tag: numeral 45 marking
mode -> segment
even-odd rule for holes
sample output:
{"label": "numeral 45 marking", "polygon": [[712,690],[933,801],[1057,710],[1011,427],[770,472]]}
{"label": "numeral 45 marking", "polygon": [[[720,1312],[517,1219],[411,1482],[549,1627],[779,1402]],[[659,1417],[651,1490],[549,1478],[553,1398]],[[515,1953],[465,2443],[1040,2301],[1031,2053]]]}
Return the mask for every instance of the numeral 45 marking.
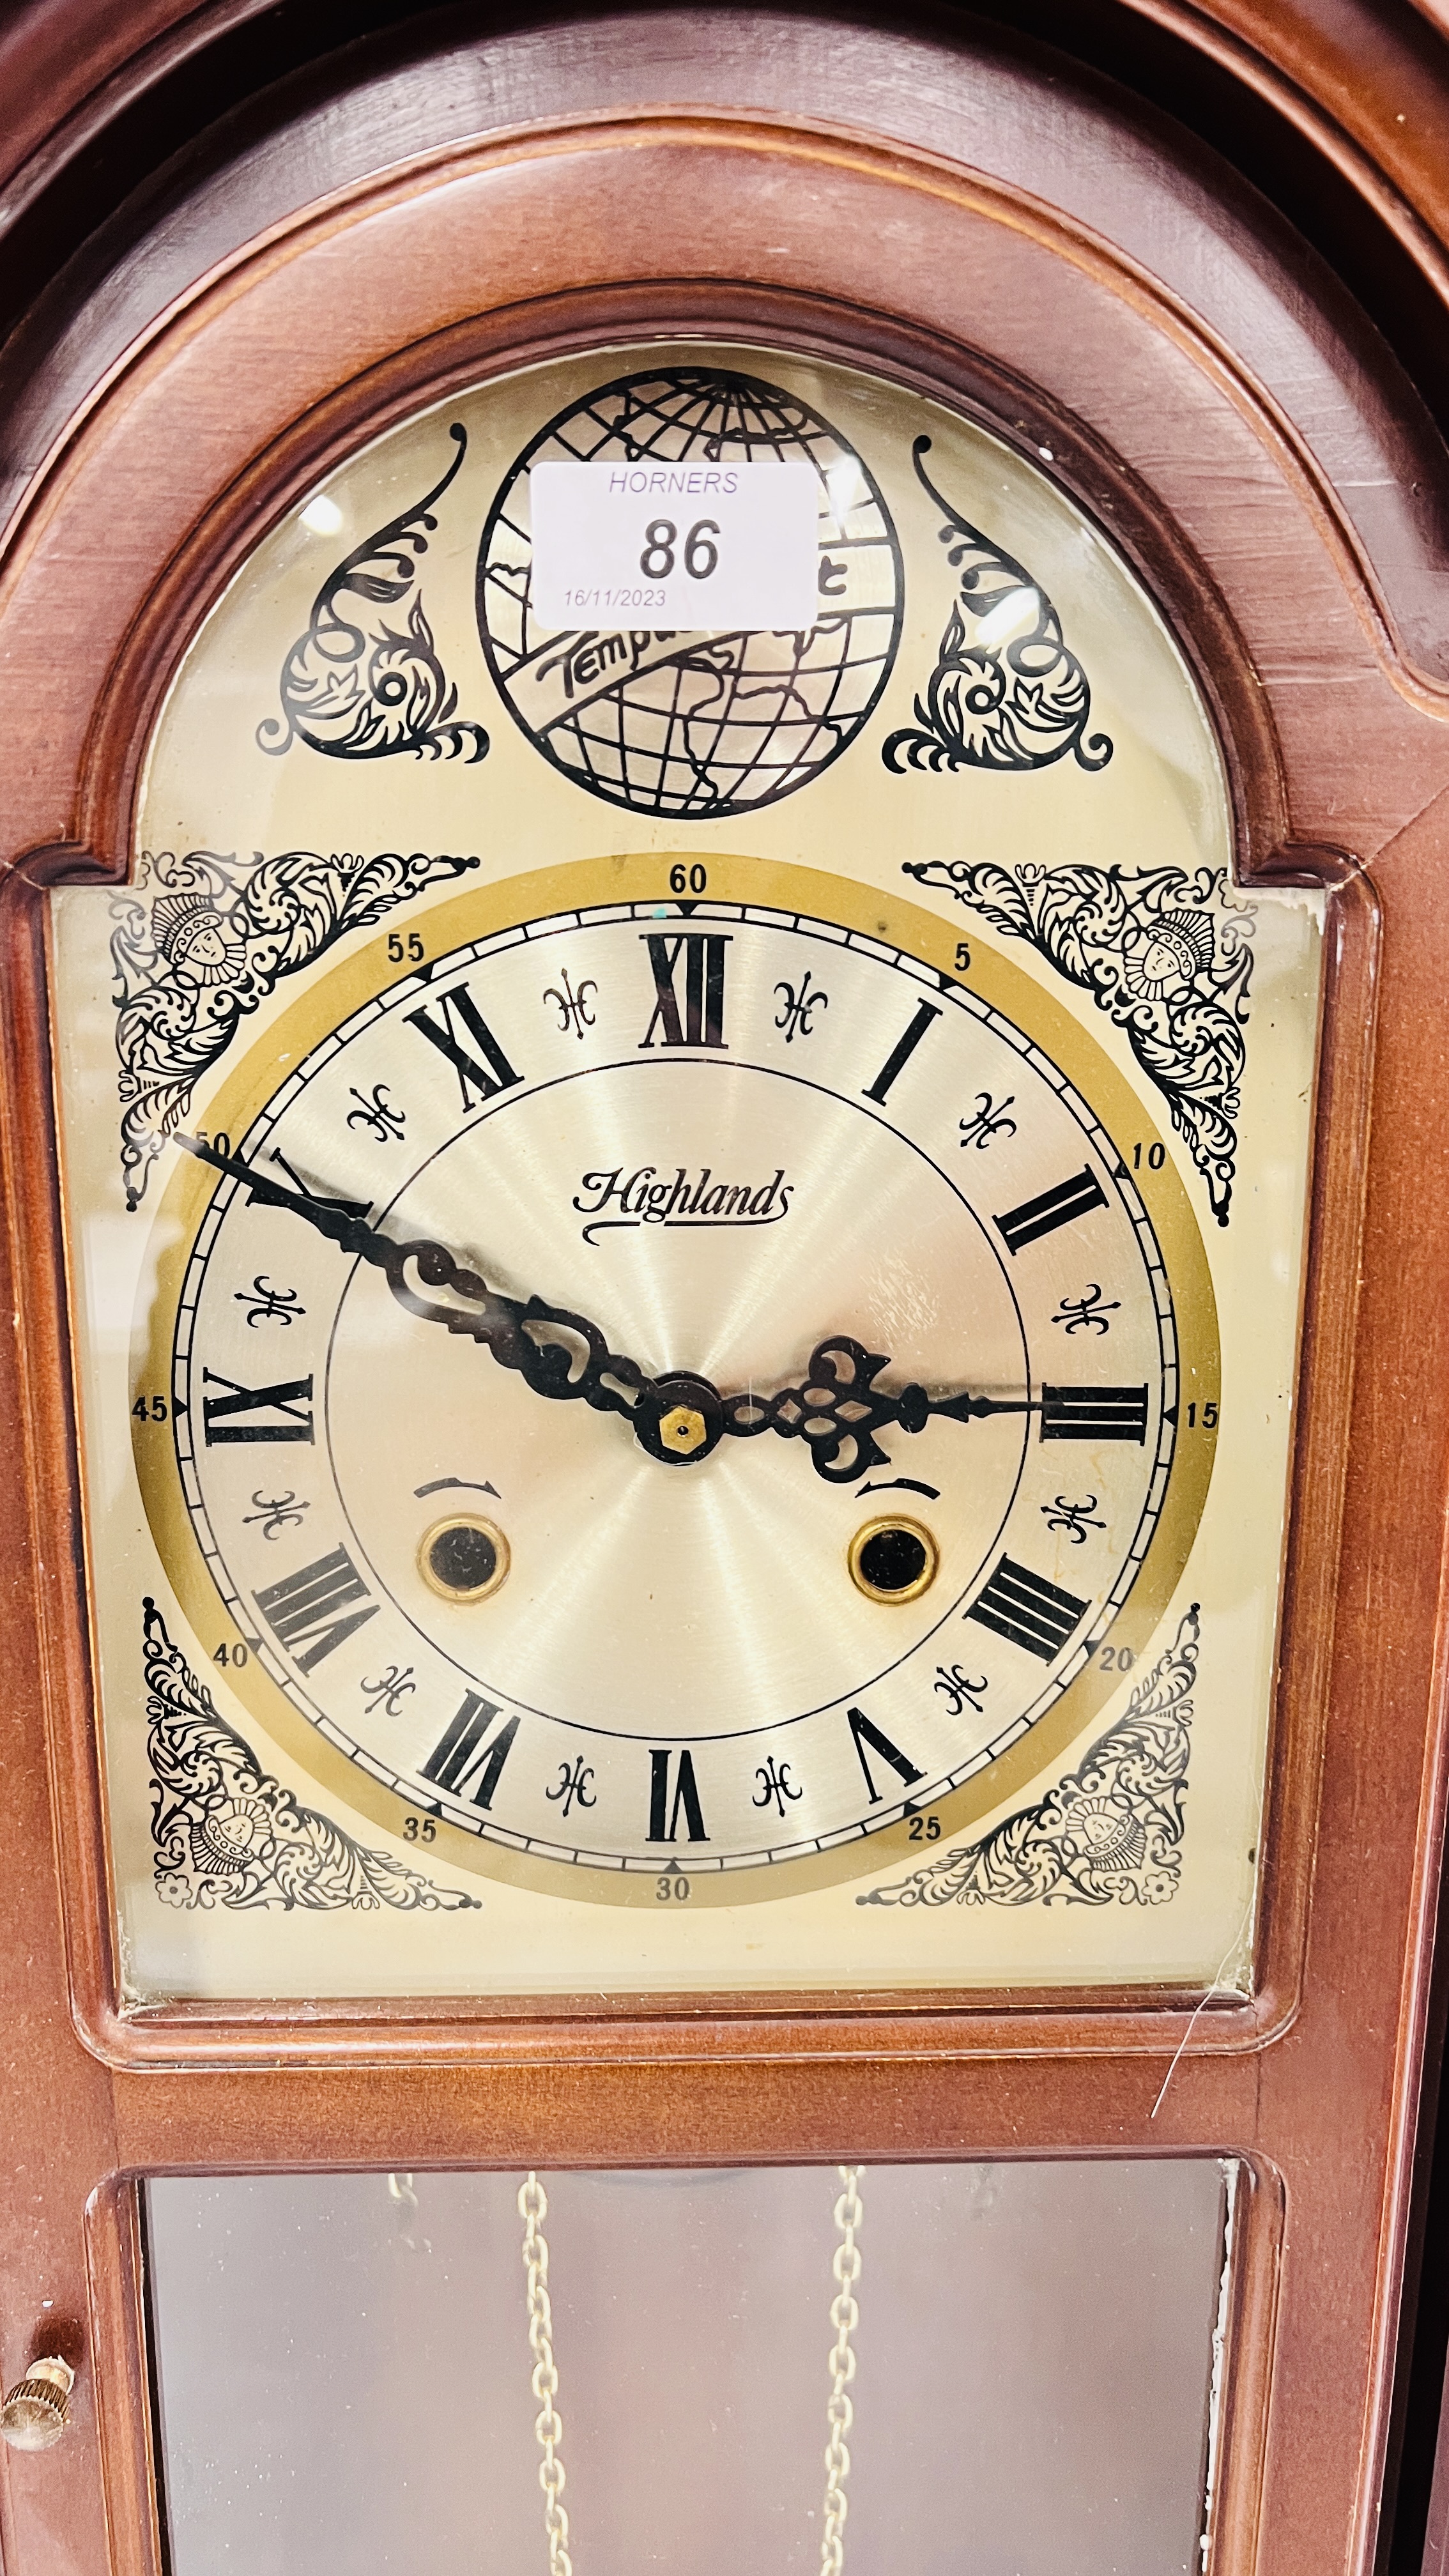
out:
{"label": "numeral 45 marking", "polygon": [[1049,1664],[1056,1658],[1087,1611],[1089,1603],[1004,1555],[980,1595],[966,1615]]}
{"label": "numeral 45 marking", "polygon": [[[202,1382],[226,1388],[228,1393],[214,1397],[203,1395],[203,1412],[206,1444],[245,1443],[314,1442],[312,1376],[253,1389],[205,1367]],[[270,1409],[284,1417],[276,1422],[233,1422],[229,1417]]]}
{"label": "numeral 45 marking", "polygon": [[[662,1027],[664,1044],[724,1048],[725,949],[730,943],[730,934],[691,932],[673,937],[655,933],[640,934],[648,950],[656,998],[655,1007],[640,1049],[652,1047],[656,1028]],[[675,980],[682,949],[685,953],[684,1010],[682,1019]]]}
{"label": "numeral 45 marking", "polygon": [[1148,1413],[1148,1389],[1145,1384],[1138,1387],[1042,1387],[1041,1440],[1084,1440],[1145,1443]]}
{"label": "numeral 45 marking", "polygon": [[[309,1672],[374,1615],[378,1607],[343,1546],[257,1592],[254,1599],[281,1644],[292,1654],[301,1672]],[[349,1611],[349,1603],[364,1601],[367,1607]]]}
{"label": "numeral 45 marking", "polygon": [[[439,997],[436,1018],[428,1006],[420,1006],[404,1016],[453,1066],[459,1080],[463,1108],[466,1113],[479,1101],[485,1101],[522,1081],[483,1018],[464,983]],[[479,1052],[472,1054],[454,1029],[454,1014]]]}
{"label": "numeral 45 marking", "polygon": [[500,1710],[473,1691],[465,1691],[460,1706],[434,1751],[421,1769],[421,1777],[462,1797],[475,1773],[480,1774],[470,1802],[487,1812],[490,1808],[506,1762],[521,1721],[517,1713],[508,1718],[490,1743],[486,1741],[489,1727]]}

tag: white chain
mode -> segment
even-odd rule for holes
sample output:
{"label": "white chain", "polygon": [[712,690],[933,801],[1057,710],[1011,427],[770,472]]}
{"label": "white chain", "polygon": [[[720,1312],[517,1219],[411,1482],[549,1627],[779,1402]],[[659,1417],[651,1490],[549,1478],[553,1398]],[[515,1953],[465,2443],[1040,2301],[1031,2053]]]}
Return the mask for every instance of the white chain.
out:
{"label": "white chain", "polygon": [[[850,2339],[860,2319],[855,2292],[862,2265],[857,2233],[864,2219],[858,2184],[861,2167],[839,2167],[842,2191],[835,2204],[834,2219],[840,2238],[831,2263],[837,2290],[829,2311],[836,2338],[830,2354],[831,2392],[827,2410],[826,2478],[821,2556],[821,2576],[843,2576],[849,2457],[846,2439],[854,2421],[849,2390],[857,2366]],[[542,2455],[538,2478],[544,2494],[550,2576],[572,2576],[567,2513],[561,2501],[566,2476],[559,2452],[563,2428],[556,2402],[559,2382],[552,2346],[552,2323],[548,2281],[548,2250],[542,2224],[547,2214],[547,2197],[536,2173],[530,2172],[518,2195],[518,2210],[525,2223],[523,2258],[526,2269],[529,2340],[534,2359],[531,2389],[541,2408],[534,2426]]]}
{"label": "white chain", "polygon": [[835,2204],[834,2219],[841,2240],[834,2253],[832,2269],[837,2288],[829,2313],[836,2338],[830,2355],[831,2393],[827,2410],[829,2433],[825,2454],[826,2478],[821,2554],[821,2576],[842,2576],[847,2499],[844,2491],[850,2463],[846,2439],[853,2423],[853,2406],[848,2390],[855,2374],[855,2355],[849,2340],[859,2321],[859,2307],[853,2291],[861,2270],[861,2254],[855,2237],[864,2216],[858,2189],[860,2167],[839,2167],[843,2189]]}
{"label": "white chain", "polygon": [[518,2211],[524,2221],[523,2260],[526,2268],[529,2340],[535,2363],[531,2386],[541,2408],[534,2427],[542,2455],[538,2478],[545,2497],[545,2520],[550,2576],[573,2576],[568,2547],[568,2516],[560,2500],[565,2483],[565,2471],[558,2453],[563,2427],[555,2402],[559,2383],[552,2345],[551,2306],[548,2287],[548,2246],[541,2227],[549,2204],[536,2173],[530,2172],[518,2195]]}

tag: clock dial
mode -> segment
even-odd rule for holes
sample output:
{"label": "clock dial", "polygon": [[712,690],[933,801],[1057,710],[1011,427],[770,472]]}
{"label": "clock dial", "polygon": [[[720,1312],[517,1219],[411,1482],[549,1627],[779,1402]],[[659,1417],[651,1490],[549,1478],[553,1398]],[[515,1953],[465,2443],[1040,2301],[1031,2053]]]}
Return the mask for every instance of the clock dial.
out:
{"label": "clock dial", "polygon": [[[1248,1984],[1263,1833],[1308,1198],[1324,905],[1318,893],[1238,884],[1223,751],[1186,655],[1111,536],[1056,480],[1056,458],[848,365],[701,339],[585,351],[491,378],[386,429],[281,512],[185,648],[143,759],[129,883],[52,895],[55,1045],[111,1868],[128,1999],[455,1996],[509,2012],[529,1998],[917,1992]],[[625,614],[646,625],[553,631],[544,612]]]}
{"label": "clock dial", "polygon": [[701,899],[586,900],[600,873],[491,898],[505,925],[468,937],[469,897],[436,918],[423,959],[400,972],[378,941],[360,1001],[354,968],[320,982],[288,1047],[239,1069],[206,1139],[182,1138],[166,1209],[184,1228],[139,1361],[138,1391],[165,1380],[174,1436],[136,1416],[137,1470],[172,1582],[229,1617],[239,1696],[284,1696],[312,1739],[462,1838],[458,1853],[567,1872],[578,1894],[647,1894],[670,1863],[738,1903],[802,1862],[837,1875],[874,1864],[872,1836],[983,1781],[1005,1750],[1095,1681],[1145,1578],[1149,1620],[1179,1568],[1205,1495],[1212,1443],[1196,1433],[1180,1472],[1183,1331],[1200,1402],[1218,1388],[1212,1294],[1181,1186],[1105,1058],[1021,979],[973,969],[968,948],[908,905],[872,934],[847,883],[718,864]]}

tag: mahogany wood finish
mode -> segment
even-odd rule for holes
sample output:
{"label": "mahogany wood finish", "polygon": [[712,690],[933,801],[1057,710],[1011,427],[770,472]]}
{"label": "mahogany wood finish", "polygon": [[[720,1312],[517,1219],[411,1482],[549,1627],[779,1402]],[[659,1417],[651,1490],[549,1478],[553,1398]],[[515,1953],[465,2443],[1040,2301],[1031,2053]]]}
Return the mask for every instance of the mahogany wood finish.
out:
{"label": "mahogany wood finish", "polygon": [[[83,2367],[62,2449],[5,2462],[0,2527],[7,2576],[153,2576],[157,2563],[132,2175],[149,2170],[1213,2152],[1248,2166],[1211,2564],[1216,2576],[1365,2569],[1372,2555],[1446,1794],[1441,1541],[1449,1457],[1449,1092],[1441,995],[1449,985],[1449,693],[1401,637],[1320,437],[1143,258],[1045,200],[926,148],[821,120],[803,93],[793,114],[699,108],[683,62],[662,105],[641,22],[620,22],[615,85],[652,100],[562,116],[544,64],[511,127],[354,181],[234,250],[147,330],[76,413],[25,497],[0,574],[4,1043],[0,1118],[9,1218],[4,1289],[18,1329],[0,1353],[0,1578],[6,1623],[0,1745],[6,1827],[0,2026],[15,2104],[0,2198],[0,2365],[8,2382],[53,2338]],[[535,2017],[392,2006],[319,2016],[117,2011],[96,1761],[47,1064],[41,889],[58,877],[123,868],[138,760],[169,672],[241,553],[361,436],[448,388],[559,347],[703,327],[860,361],[949,396],[1036,445],[1135,557],[1192,650],[1229,744],[1245,873],[1335,886],[1304,1376],[1258,1983],[1249,2006],[1124,1995],[786,2006]],[[1242,30],[1223,6],[1194,18],[1201,38],[1265,65],[1400,209],[1428,274],[1449,255],[1449,151],[1433,174],[1415,158],[1436,116],[1449,143],[1449,49],[1411,148],[1347,92],[1343,30],[1282,9]],[[1362,10],[1394,63],[1406,43],[1397,19]]]}

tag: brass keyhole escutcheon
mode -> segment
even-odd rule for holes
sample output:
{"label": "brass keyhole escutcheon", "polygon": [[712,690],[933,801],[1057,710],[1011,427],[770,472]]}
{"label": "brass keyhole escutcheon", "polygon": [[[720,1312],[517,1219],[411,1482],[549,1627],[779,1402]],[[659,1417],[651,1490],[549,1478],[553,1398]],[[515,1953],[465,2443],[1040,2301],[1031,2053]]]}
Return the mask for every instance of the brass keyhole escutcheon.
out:
{"label": "brass keyhole escutcheon", "polygon": [[892,1515],[873,1519],[856,1532],[849,1545],[847,1561],[853,1583],[869,1599],[886,1605],[899,1605],[918,1599],[934,1580],[940,1563],[940,1550],[932,1532],[918,1521]]}
{"label": "brass keyhole escutcheon", "polygon": [[511,1560],[508,1539],[497,1525],[477,1514],[454,1514],[430,1527],[419,1544],[418,1565],[424,1581],[438,1597],[465,1606],[481,1601],[497,1591],[507,1577]]}

